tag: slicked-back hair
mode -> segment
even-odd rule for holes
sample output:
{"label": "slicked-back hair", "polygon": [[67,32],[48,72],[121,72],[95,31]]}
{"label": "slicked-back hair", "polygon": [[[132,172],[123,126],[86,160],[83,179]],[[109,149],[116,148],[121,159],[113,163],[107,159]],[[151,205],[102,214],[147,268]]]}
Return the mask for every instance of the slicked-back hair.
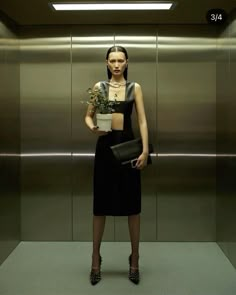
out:
{"label": "slicked-back hair", "polygon": [[[113,46],[109,48],[106,55],[106,60],[108,60],[109,54],[112,52],[123,52],[126,58],[127,59],[128,59],[128,55],[127,51],[124,47],[120,46]],[[128,72],[128,64],[123,74],[125,79],[126,80],[127,80]],[[107,71],[108,79],[111,79],[112,75],[111,71],[109,69],[107,65]]]}

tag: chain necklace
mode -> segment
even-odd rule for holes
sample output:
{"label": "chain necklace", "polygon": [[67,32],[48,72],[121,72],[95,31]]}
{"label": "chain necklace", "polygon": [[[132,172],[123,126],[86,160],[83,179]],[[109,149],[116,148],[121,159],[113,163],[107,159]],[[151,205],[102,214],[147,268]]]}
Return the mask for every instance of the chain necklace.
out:
{"label": "chain necklace", "polygon": [[126,85],[126,81],[124,82],[115,82],[111,81],[106,83],[115,88],[120,88],[121,86],[125,86]]}

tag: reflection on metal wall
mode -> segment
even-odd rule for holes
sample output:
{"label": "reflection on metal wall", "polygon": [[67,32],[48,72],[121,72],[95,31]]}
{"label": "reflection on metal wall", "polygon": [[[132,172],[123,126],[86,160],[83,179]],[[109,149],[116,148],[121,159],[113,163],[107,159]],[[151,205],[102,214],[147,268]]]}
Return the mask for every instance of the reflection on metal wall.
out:
{"label": "reflection on metal wall", "polygon": [[21,150],[22,154],[21,167],[22,209],[22,240],[72,240],[71,210],[72,206],[71,185],[71,103],[71,62],[70,48],[71,44],[69,34],[51,30],[46,32],[40,31],[22,36],[20,45],[21,53],[21,65],[20,69],[21,81]]}
{"label": "reflection on metal wall", "polygon": [[216,108],[217,112],[217,153],[225,155],[222,157],[217,157],[217,201],[216,205],[217,229],[217,241],[221,248],[232,263],[236,268],[236,249],[235,245],[236,239],[235,225],[236,221],[235,213],[236,205],[236,191],[235,187],[236,169],[236,162],[235,157],[236,143],[235,136],[236,122],[235,111],[236,105],[235,101],[236,93],[235,83],[236,69],[235,65],[236,55],[235,47],[236,27],[236,10],[231,14],[232,20],[228,28],[227,26],[218,39],[217,72],[217,104]]}
{"label": "reflection on metal wall", "polygon": [[158,240],[167,241],[215,241],[215,236],[215,128],[215,101],[216,97],[215,88],[216,83],[215,79],[216,65],[215,57],[216,53],[216,33],[214,28],[207,26],[202,27],[194,26],[183,27],[159,26],[158,31],[158,103],[157,111],[158,123],[157,135],[158,139],[158,152],[162,155],[157,162],[157,187],[158,197],[157,212],[158,220],[157,224]]}
{"label": "reflection on metal wall", "polygon": [[[130,26],[101,27],[72,27],[68,32],[46,28],[37,30],[23,29],[21,36],[21,113],[22,135],[22,239],[27,240],[92,240],[92,183],[93,161],[96,139],[84,125],[85,106],[79,102],[86,94],[86,89],[98,81],[106,79],[105,53],[112,44],[125,45],[129,54],[129,79],[139,82],[143,89],[150,139],[153,143],[158,157],[154,157],[153,165],[142,172],[142,213],[141,240],[146,241],[166,240],[171,241],[215,241],[215,70],[215,58],[216,40],[215,31],[209,27],[187,26],[134,27]],[[129,240],[127,217],[108,217],[103,240]],[[133,122],[136,135],[138,131],[134,112]]]}
{"label": "reflection on metal wall", "polygon": [[0,264],[11,252],[18,244],[20,240],[20,182],[19,184],[20,172],[19,168],[20,162],[20,121],[19,114],[20,94],[19,55],[19,42],[15,34],[0,20]]}

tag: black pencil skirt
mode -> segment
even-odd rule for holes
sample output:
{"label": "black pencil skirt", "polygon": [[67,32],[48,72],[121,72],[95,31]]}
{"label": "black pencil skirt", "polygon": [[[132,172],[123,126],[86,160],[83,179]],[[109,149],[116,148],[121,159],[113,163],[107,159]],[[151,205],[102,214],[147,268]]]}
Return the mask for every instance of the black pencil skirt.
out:
{"label": "black pencil skirt", "polygon": [[115,158],[110,147],[110,146],[133,139],[133,134],[114,130],[113,131],[99,137],[97,141],[94,165],[93,192],[93,214],[100,216],[104,215],[117,216],[125,216],[137,214],[141,213],[141,177],[140,170],[134,168],[121,166]]}

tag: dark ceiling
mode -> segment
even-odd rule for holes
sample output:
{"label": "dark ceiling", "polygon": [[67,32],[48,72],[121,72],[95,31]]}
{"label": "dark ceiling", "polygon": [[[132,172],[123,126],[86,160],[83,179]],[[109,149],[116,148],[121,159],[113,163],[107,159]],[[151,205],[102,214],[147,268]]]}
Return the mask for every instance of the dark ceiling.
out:
{"label": "dark ceiling", "polygon": [[[53,11],[49,6],[49,0],[0,0],[0,10],[19,25],[45,25],[88,24],[207,24],[206,15],[207,11],[213,8],[222,8],[228,15],[236,6],[236,0],[181,0],[175,1],[177,4],[174,10],[166,11],[132,11],[127,12],[123,11],[115,12],[105,12],[97,11],[89,12]],[[86,2],[84,1],[66,1],[68,2]],[[53,1],[56,2],[67,2],[65,1]],[[106,1],[110,3],[115,1]],[[104,1],[95,1],[98,2],[106,2]]]}

